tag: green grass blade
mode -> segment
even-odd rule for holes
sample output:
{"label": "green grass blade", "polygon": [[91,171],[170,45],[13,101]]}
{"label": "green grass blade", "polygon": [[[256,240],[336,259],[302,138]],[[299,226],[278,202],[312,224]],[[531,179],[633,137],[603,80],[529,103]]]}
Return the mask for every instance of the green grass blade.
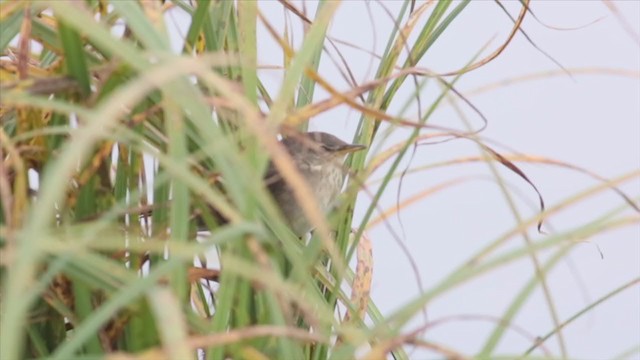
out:
{"label": "green grass blade", "polygon": [[10,14],[2,14],[3,19],[0,23],[0,29],[3,29],[0,32],[0,51],[4,53],[11,40],[13,40],[19,33],[24,14],[19,9]]}
{"label": "green grass blade", "polygon": [[66,66],[68,74],[77,81],[84,96],[88,95],[90,91],[90,81],[88,67],[83,44],[77,31],[67,25],[63,21],[58,24],[59,28],[60,40],[64,49]]}

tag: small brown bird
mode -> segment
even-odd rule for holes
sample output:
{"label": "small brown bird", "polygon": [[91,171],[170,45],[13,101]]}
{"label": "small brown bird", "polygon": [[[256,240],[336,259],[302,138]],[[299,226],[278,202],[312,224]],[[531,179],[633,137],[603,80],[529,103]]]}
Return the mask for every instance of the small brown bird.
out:
{"label": "small brown bird", "polygon": [[[320,132],[309,132],[307,133],[296,133],[284,138],[280,142],[291,156],[297,169],[308,183],[322,211],[326,214],[333,206],[342,189],[346,173],[343,163],[346,154],[367,148],[363,145],[349,144],[328,133]],[[274,164],[270,161],[264,179],[268,190],[272,195],[292,231],[299,237],[306,235],[312,228],[296,198],[293,190],[279,172]],[[197,214],[195,218],[198,230],[203,231],[208,230],[208,226],[201,215]],[[226,220],[214,208],[211,214],[218,224],[225,224]]]}
{"label": "small brown bird", "polygon": [[[343,163],[346,154],[365,149],[365,145],[349,144],[328,133],[320,132],[309,132],[307,133],[297,134],[284,138],[281,142],[291,156],[298,170],[308,183],[322,211],[326,213],[331,209],[342,189],[346,173]],[[279,173],[274,165],[270,162],[265,178],[266,185],[283,214],[293,232],[298,236],[302,236],[312,230],[312,226],[308,221],[291,188]]]}

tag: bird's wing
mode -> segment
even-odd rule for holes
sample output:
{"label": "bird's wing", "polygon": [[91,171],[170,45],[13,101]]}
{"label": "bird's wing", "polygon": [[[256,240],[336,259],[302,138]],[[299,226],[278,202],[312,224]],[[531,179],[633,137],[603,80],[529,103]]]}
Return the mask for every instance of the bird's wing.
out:
{"label": "bird's wing", "polygon": [[[283,178],[279,171],[272,161],[270,159],[267,170],[264,177],[264,181],[267,186],[268,187],[278,182],[283,180]],[[294,157],[293,159],[295,167],[304,174],[309,171],[310,167],[309,163],[303,160]]]}
{"label": "bird's wing", "polygon": [[264,176],[264,181],[267,186],[268,187],[278,181],[282,178],[279,172],[276,167],[270,159],[267,170]]}

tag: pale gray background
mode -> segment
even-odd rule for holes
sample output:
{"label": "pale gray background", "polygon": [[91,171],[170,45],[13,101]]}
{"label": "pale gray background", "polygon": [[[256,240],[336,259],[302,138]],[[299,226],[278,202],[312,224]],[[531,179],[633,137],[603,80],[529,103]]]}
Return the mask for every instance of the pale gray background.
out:
{"label": "pale gray background", "polygon": [[[574,80],[563,74],[515,84],[468,97],[490,121],[483,135],[523,153],[544,156],[581,166],[611,179],[640,168],[640,2],[624,1],[614,3],[631,27],[632,36],[601,1],[534,1],[531,6],[537,17],[547,25],[568,28],[580,27],[601,18],[598,22],[579,29],[562,31],[546,28],[528,15],[523,28],[535,43],[570,71],[580,68],[626,70],[632,76],[575,73]],[[404,241],[418,265],[424,288],[430,288],[483,246],[514,227],[516,223],[498,186],[491,179],[486,164],[454,166],[408,176],[403,183],[402,198],[459,176],[480,176],[474,180],[441,192],[403,211]],[[640,275],[640,228],[637,224],[623,229],[605,232],[575,247],[570,254],[571,263],[565,261],[551,272],[548,281],[562,321],[614,288]],[[571,358],[607,359],[640,344],[640,290],[636,285],[563,330]],[[503,42],[513,24],[493,1],[473,1],[419,64],[438,73],[455,70],[467,63],[490,39],[494,38],[484,56]],[[427,307],[430,321],[453,315],[501,316],[515,294],[534,273],[530,259],[525,258],[442,296]],[[387,315],[418,295],[417,280],[404,254],[383,225],[367,232],[373,243],[375,267],[372,298]],[[402,4],[398,1],[381,2],[346,1],[340,6],[328,34],[381,55],[392,24],[381,4],[395,15]],[[464,76],[456,88],[468,95],[478,87],[543,71],[560,72],[560,68],[518,34],[504,53],[493,62]],[[598,183],[581,174],[550,166],[521,164],[521,168],[537,184],[549,207]],[[450,321],[429,330],[424,337],[470,354],[477,352],[496,323],[485,321]],[[596,218],[622,203],[613,192],[604,192],[547,219],[547,232],[567,230]],[[538,289],[514,322],[533,336],[541,336],[553,328],[542,292]],[[350,141],[360,114],[341,106],[313,120],[311,129],[328,131]],[[477,147],[463,140],[446,144],[419,147],[412,166],[479,154]],[[376,68],[367,52],[339,46],[359,82],[372,79]],[[282,52],[262,26],[258,30],[260,65],[282,65]],[[501,171],[507,181],[515,185],[528,199],[517,198],[523,218],[535,215],[535,194],[523,181],[507,171]],[[464,130],[464,125],[450,106],[442,106],[431,118],[430,123]],[[510,330],[499,348],[499,352],[522,353],[533,341]],[[276,2],[260,2],[260,9],[281,32],[285,24],[282,7]],[[325,55],[319,73],[346,91],[348,86]],[[276,95],[282,72],[265,69],[261,75],[272,95]],[[631,196],[640,195],[640,180],[636,178],[620,187]],[[397,181],[383,198],[382,208],[395,205]],[[414,89],[406,85],[389,112],[394,113]],[[360,196],[355,219],[360,219],[370,199],[364,194]],[[296,45],[302,40],[300,21],[290,18]],[[187,26],[176,13],[168,19],[185,34]],[[422,96],[424,106],[428,106],[437,89],[431,85]],[[460,105],[476,127],[481,121],[468,107]],[[513,16],[518,16],[519,2],[504,2]],[[559,356],[556,338],[546,341],[546,347]],[[522,237],[514,237],[506,248],[520,247],[523,243]],[[392,145],[407,132],[397,132],[383,147]],[[411,355],[417,359],[436,357],[432,353],[416,352]],[[388,220],[398,234],[403,234],[396,218]],[[408,332],[424,322],[421,316],[407,327]],[[307,4],[311,19],[317,4],[310,0]],[[417,118],[417,109],[413,107],[406,117]],[[328,95],[318,90],[315,100],[325,99]],[[532,229],[529,235],[534,239],[544,238]],[[605,256],[601,260],[596,244]]]}

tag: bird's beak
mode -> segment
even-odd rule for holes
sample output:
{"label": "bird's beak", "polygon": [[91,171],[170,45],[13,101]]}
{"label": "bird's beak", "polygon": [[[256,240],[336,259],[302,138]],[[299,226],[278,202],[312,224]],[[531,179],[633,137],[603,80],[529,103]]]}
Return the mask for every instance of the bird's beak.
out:
{"label": "bird's beak", "polygon": [[347,154],[366,149],[366,147],[365,145],[355,144],[348,144],[344,146],[337,152],[340,154]]}

